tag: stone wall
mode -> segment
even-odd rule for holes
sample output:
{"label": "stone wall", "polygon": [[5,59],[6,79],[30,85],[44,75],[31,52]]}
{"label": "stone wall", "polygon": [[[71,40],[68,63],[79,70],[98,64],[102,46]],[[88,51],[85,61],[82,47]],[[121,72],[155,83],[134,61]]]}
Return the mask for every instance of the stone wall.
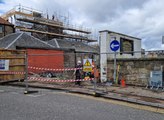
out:
{"label": "stone wall", "polygon": [[72,50],[67,50],[69,51],[64,51],[64,66],[68,68],[72,68],[75,67],[77,62],[80,61],[83,63],[83,59],[89,59],[87,58],[94,59],[96,63],[94,64],[99,65],[99,55],[98,54],[90,53],[86,53],[76,52]]}
{"label": "stone wall", "polygon": [[[143,58],[141,59],[117,59],[117,68],[119,64],[120,66],[119,74],[119,79],[121,79],[123,75],[126,81],[126,85],[127,84],[133,85],[146,86],[150,78],[150,71],[155,70],[161,70],[161,65],[164,69],[164,58]],[[108,80],[111,80],[109,79],[113,78],[114,68],[113,61],[115,60],[108,60],[107,73]]]}
{"label": "stone wall", "polygon": [[[66,50],[68,51],[64,51],[64,67],[67,68],[75,68],[76,65],[78,61],[81,61],[83,65],[83,59],[90,58],[94,58],[99,56],[97,54],[89,53],[84,53],[76,52],[72,50]],[[73,75],[73,72],[75,71],[65,71],[63,75],[61,75],[65,78],[70,79],[74,79],[70,77],[74,76]],[[98,63],[95,64],[98,65]],[[96,62],[98,62],[97,60]]]}
{"label": "stone wall", "polygon": [[67,50],[69,51],[64,51],[64,64],[65,68],[74,68],[75,67],[75,63],[76,59],[75,56],[75,52],[71,50]]}

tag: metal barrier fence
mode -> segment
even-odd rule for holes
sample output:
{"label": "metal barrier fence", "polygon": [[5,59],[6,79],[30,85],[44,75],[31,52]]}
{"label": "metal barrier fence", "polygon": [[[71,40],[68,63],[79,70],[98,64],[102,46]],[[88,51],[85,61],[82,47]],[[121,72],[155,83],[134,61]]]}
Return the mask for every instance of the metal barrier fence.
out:
{"label": "metal barrier fence", "polygon": [[[94,81],[94,77],[93,72],[83,72],[83,66],[82,68],[84,58],[93,58],[94,62],[97,57],[95,57],[96,55],[91,53],[68,53],[60,52],[62,53],[57,52],[59,53],[52,53],[40,54],[36,54],[32,53],[27,55],[26,60],[27,60],[26,69],[26,81],[25,79],[26,88],[25,92],[28,92],[28,84],[35,83],[50,84],[57,85],[61,87],[74,87],[76,84],[84,86],[91,86],[95,85],[93,81]],[[80,78],[78,74],[77,76],[77,71],[80,72]],[[81,61],[80,65],[78,65],[78,61]]]}
{"label": "metal barrier fence", "polygon": [[[42,51],[43,53],[28,52],[26,55],[24,50],[23,53],[11,55],[7,54],[5,58],[2,54],[1,56],[1,60],[10,60],[9,69],[5,71],[1,71],[1,79],[6,79],[4,78],[11,79],[11,78],[18,79],[25,79],[26,91],[28,91],[28,84],[31,83],[37,82],[45,84],[52,84],[59,85],[62,87],[70,87],[74,86],[77,81],[81,81],[81,85],[90,87],[101,86],[106,87],[106,85],[110,85],[115,84],[120,86],[124,84],[128,85],[141,86],[150,86],[151,89],[156,88],[156,89],[160,88],[164,86],[163,70],[164,62],[164,57],[163,52],[159,51],[144,51],[126,52],[122,53],[118,52],[116,54],[116,63],[114,67],[114,53],[101,53],[100,55],[91,53],[84,53],[58,52],[60,51],[54,52],[49,51],[45,53]],[[83,71],[82,66],[77,68],[77,61],[81,60],[81,65],[84,58],[91,58],[95,63],[95,65],[100,72],[100,78],[97,76],[95,81],[94,76],[94,68],[92,72],[82,72],[81,77],[77,79],[75,74],[77,70]],[[10,75],[10,77],[6,77],[6,75]],[[114,75],[114,70],[115,72],[115,78]],[[106,80],[104,81],[104,77]],[[99,87],[96,88],[99,89]],[[99,62],[100,59],[100,64]]]}

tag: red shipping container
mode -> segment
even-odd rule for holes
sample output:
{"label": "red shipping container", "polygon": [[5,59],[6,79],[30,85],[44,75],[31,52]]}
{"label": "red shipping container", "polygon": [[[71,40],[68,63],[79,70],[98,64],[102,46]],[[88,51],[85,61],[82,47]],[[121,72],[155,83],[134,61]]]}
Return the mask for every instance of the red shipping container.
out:
{"label": "red shipping container", "polygon": [[[64,68],[64,51],[58,50],[41,49],[27,49],[28,59],[28,66],[33,67],[44,68],[57,69]],[[32,71],[34,72],[33,69]],[[31,69],[30,70],[31,72]]]}

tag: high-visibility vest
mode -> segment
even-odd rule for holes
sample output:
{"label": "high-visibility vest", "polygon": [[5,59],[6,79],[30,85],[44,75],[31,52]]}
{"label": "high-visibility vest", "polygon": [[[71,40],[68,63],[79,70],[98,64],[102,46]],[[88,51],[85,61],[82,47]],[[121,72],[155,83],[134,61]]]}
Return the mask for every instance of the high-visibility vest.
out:
{"label": "high-visibility vest", "polygon": [[99,70],[97,68],[93,68],[95,69],[94,76],[94,77],[98,78],[99,76]]}

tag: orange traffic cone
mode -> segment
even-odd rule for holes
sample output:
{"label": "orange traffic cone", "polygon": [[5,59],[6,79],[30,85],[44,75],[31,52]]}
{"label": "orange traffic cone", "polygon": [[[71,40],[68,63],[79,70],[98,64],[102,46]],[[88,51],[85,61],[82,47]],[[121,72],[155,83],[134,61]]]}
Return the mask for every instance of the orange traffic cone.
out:
{"label": "orange traffic cone", "polygon": [[124,78],[122,78],[121,83],[121,87],[126,87],[125,81]]}

